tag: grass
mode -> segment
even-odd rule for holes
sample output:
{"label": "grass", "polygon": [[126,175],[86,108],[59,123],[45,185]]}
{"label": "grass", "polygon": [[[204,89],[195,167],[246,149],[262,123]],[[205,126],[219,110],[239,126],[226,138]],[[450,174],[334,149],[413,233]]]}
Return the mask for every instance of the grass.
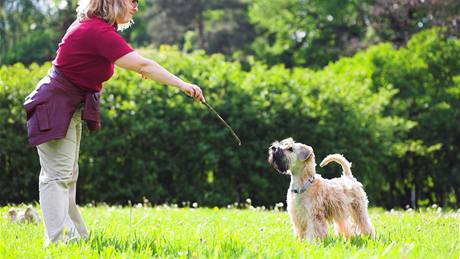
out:
{"label": "grass", "polygon": [[162,206],[154,207],[113,207],[103,206],[95,207],[88,206],[80,208],[90,233],[89,239],[65,245],[60,244],[43,249],[43,224],[38,226],[31,224],[18,225],[9,222],[6,213],[9,207],[0,207],[0,246],[0,258],[149,258],[153,257],[172,258],[360,258],[460,258],[460,211],[443,212],[439,209],[432,208],[415,211],[385,211],[381,209],[370,209],[370,215],[379,237],[375,240],[359,237],[346,241],[334,234],[319,244],[311,244],[307,242],[300,242],[295,239],[287,212],[259,209],[243,209],[179,208]]}

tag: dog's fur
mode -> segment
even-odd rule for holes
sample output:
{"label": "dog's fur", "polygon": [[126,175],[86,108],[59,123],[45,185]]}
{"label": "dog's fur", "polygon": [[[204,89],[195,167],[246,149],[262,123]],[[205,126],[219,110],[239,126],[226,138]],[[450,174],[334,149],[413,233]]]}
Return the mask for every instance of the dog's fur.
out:
{"label": "dog's fur", "polygon": [[325,179],[316,173],[315,155],[312,148],[304,144],[295,142],[291,137],[278,142],[274,142],[269,149],[268,161],[278,172],[291,175],[291,183],[287,195],[287,209],[294,227],[295,235],[302,240],[306,237],[311,241],[320,240],[326,237],[328,233],[328,222],[334,221],[336,232],[347,238],[357,234],[363,234],[375,237],[375,230],[370,221],[367,210],[368,206],[368,200],[361,183],[353,177],[350,169],[351,165],[342,155],[336,154],[327,156],[320,164],[321,168],[333,160],[342,166],[343,174],[340,178]]}
{"label": "dog's fur", "polygon": [[32,206],[29,206],[24,210],[14,208],[10,208],[8,212],[8,216],[9,216],[11,222],[22,224],[22,223],[26,223],[39,224],[41,220],[37,212]]}

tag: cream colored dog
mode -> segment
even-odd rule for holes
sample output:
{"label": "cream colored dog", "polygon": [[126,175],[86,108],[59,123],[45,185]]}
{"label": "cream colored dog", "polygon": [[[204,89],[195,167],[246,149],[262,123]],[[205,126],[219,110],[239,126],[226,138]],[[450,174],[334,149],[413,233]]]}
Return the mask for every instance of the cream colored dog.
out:
{"label": "cream colored dog", "polygon": [[31,206],[29,206],[24,210],[22,210],[14,208],[10,208],[8,212],[8,215],[11,221],[11,222],[18,223],[31,223],[39,225],[40,221],[41,221],[39,216],[35,209]]}
{"label": "cream colored dog", "polygon": [[339,163],[343,170],[343,175],[339,178],[325,179],[316,173],[315,155],[312,148],[304,144],[295,142],[291,137],[278,142],[274,142],[270,147],[268,161],[278,172],[291,175],[291,181],[287,196],[287,209],[294,227],[295,235],[302,240],[306,237],[311,241],[322,239],[328,235],[328,222],[335,221],[335,230],[346,238],[356,234],[364,234],[375,237],[375,232],[368,215],[368,200],[361,183],[353,177],[350,169],[351,165],[342,155],[336,154],[327,156],[321,163],[321,167],[332,161]]}

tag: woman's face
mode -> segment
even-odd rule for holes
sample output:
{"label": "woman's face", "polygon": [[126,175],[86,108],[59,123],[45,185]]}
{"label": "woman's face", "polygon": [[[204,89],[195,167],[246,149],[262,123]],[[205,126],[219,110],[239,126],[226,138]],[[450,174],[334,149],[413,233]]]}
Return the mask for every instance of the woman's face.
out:
{"label": "woman's face", "polygon": [[124,24],[129,23],[132,19],[133,15],[137,12],[138,8],[138,0],[124,0],[129,2],[128,7],[128,11],[124,17],[117,17],[116,21],[118,25],[119,24]]}

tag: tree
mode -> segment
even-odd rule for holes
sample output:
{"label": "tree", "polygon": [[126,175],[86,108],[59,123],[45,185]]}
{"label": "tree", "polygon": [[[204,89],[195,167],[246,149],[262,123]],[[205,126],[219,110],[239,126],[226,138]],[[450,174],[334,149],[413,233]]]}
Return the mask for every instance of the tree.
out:
{"label": "tree", "polygon": [[289,67],[296,66],[309,66],[318,67],[326,65],[329,61],[336,60],[339,56],[351,54],[361,47],[361,40],[365,35],[366,31],[365,16],[365,9],[367,1],[360,1],[354,0],[350,1],[334,0],[330,1],[310,0],[276,0],[270,1],[256,0],[251,3],[249,10],[250,21],[257,26],[258,35],[252,46],[258,57],[270,64],[283,63]]}
{"label": "tree", "polygon": [[314,0],[255,0],[250,3],[249,13],[250,21],[257,27],[257,37],[252,45],[257,57],[271,65],[281,63],[285,64],[290,67],[295,66],[321,67],[343,56],[351,56],[358,50],[380,42],[392,42],[397,48],[405,45],[413,34],[435,26],[444,26],[449,29],[445,32],[452,37],[459,38],[460,8],[460,2],[455,0],[427,0],[423,1],[409,0],[379,0],[353,1],[332,0],[328,1]]}
{"label": "tree", "polygon": [[412,35],[425,29],[435,26],[442,26],[449,29],[445,32],[451,36],[456,37],[460,36],[460,1],[454,0],[427,0],[423,1],[409,0],[376,0],[370,9],[369,17],[369,21],[375,35],[381,41],[390,41],[396,46],[400,47],[406,44]]}
{"label": "tree", "polygon": [[27,63],[38,62],[43,62],[49,60],[54,56],[59,40],[64,34],[66,29],[75,18],[75,9],[77,2],[76,0],[58,1],[59,0],[47,1],[17,0],[5,0],[0,3],[0,36],[2,43],[0,46],[0,64],[9,64],[17,62]]}
{"label": "tree", "polygon": [[210,53],[220,52],[226,54],[230,54],[236,51],[245,49],[248,44],[252,41],[254,32],[246,16],[247,4],[241,0],[231,0],[227,1],[215,0],[210,1],[200,0],[159,0],[154,2],[152,9],[145,12],[142,16],[149,21],[147,27],[147,33],[155,44],[162,44],[179,45],[189,49],[203,49]]}

